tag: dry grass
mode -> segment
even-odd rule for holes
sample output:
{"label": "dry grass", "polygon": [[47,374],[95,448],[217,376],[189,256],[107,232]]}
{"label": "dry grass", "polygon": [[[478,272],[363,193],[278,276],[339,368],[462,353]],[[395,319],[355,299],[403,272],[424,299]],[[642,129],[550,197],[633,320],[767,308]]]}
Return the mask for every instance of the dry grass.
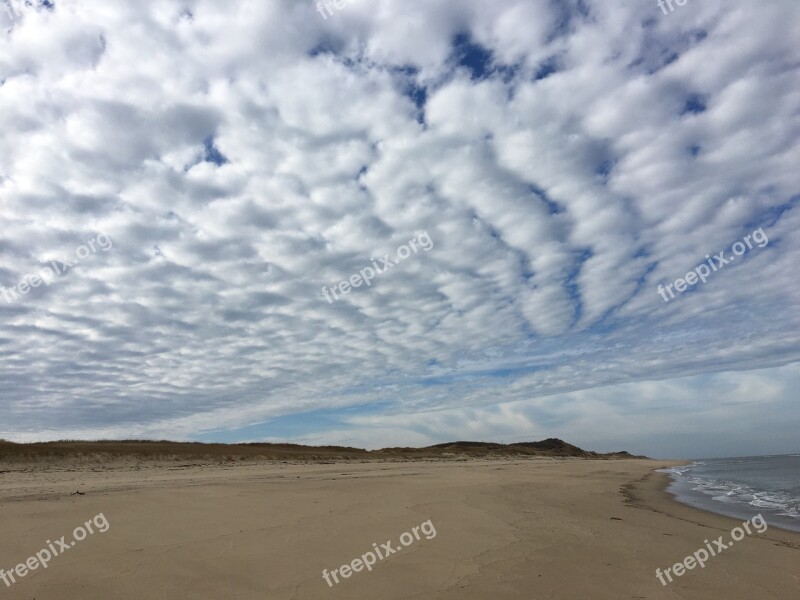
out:
{"label": "dry grass", "polygon": [[528,442],[509,445],[479,442],[455,442],[420,448],[387,448],[370,451],[358,448],[335,446],[309,446],[294,444],[251,443],[241,444],[214,444],[195,442],[180,442],[144,440],[110,440],[88,441],[68,440],[19,444],[0,440],[0,460],[10,462],[85,458],[99,461],[124,458],[177,460],[198,459],[231,461],[247,459],[324,461],[335,460],[381,460],[438,459],[472,457],[549,456],[593,458],[609,458],[626,457],[625,453],[601,454],[585,451],[555,438],[539,442]]}

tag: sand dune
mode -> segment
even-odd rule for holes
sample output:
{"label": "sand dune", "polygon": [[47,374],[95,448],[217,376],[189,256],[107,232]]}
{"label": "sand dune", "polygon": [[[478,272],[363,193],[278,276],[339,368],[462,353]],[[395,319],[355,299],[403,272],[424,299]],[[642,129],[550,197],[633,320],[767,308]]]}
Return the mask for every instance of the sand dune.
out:
{"label": "sand dune", "polygon": [[566,456],[589,458],[628,458],[632,456],[624,451],[605,454],[584,450],[555,437],[540,441],[508,444],[463,441],[444,443],[426,447],[397,447],[368,450],[353,447],[268,443],[248,443],[232,444],[143,440],[63,441],[17,444],[0,439],[0,461],[7,464],[20,463],[41,466],[46,463],[75,462],[94,462],[105,466],[112,460],[138,459],[163,460],[199,459],[203,461],[292,460],[320,461],[325,460],[386,460],[497,457]]}

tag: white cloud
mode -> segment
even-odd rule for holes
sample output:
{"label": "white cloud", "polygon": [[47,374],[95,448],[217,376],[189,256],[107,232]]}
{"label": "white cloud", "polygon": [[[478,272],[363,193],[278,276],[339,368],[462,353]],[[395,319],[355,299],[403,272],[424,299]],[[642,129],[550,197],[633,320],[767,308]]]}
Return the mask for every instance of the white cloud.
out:
{"label": "white cloud", "polygon": [[[797,256],[800,251],[798,46],[792,42],[799,9],[792,4],[708,3],[689,5],[667,16],[650,4],[585,2],[365,0],[322,20],[311,2],[146,2],[124,5],[64,0],[51,9],[30,6],[0,36],[0,281],[5,288],[100,232],[111,235],[115,249],[87,261],[54,283],[7,303],[0,294],[0,434],[11,438],[113,435],[196,436],[306,411],[357,409],[394,415],[494,405],[632,382],[712,372],[779,367],[799,360]],[[771,243],[666,306],[655,291],[762,225]],[[436,245],[330,306],[320,292],[425,230]],[[498,427],[520,416],[497,407],[484,415]],[[472,431],[469,420],[437,429],[462,438]],[[576,419],[571,402],[554,403],[547,410]],[[599,407],[587,400],[579,415],[591,421]],[[519,433],[539,422],[520,417]]]}

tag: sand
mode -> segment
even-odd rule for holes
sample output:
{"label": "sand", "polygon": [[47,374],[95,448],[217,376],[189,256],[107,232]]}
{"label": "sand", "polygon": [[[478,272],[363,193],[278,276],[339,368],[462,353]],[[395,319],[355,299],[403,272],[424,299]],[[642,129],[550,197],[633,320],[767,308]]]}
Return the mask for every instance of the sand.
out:
{"label": "sand", "polygon": [[[8,571],[63,535],[69,543],[74,529],[102,512],[110,527],[103,533],[97,531],[8,587],[0,581],[0,598],[48,600],[169,599],[502,599],[747,598],[800,598],[800,535],[772,528],[749,536],[663,587],[655,575],[723,534],[728,542],[731,529],[742,521],[712,515],[673,502],[663,491],[666,477],[653,470],[671,463],[643,460],[532,459],[314,464],[268,463],[225,466],[145,464],[108,469],[76,464],[24,472],[21,467],[0,467],[0,567]],[[322,575],[388,542],[403,549],[329,587]],[[412,529],[430,520],[430,526],[417,531],[419,541]]]}

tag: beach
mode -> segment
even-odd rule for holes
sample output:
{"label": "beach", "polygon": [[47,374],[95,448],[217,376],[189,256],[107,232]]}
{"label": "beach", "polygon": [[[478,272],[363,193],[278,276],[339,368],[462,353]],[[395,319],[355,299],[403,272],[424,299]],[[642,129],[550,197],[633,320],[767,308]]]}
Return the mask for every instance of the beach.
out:
{"label": "beach", "polygon": [[[65,536],[66,548],[8,586],[0,581],[0,596],[9,598],[64,599],[236,599],[437,598],[446,599],[719,598],[795,598],[800,592],[800,534],[769,527],[764,533],[754,532],[663,586],[655,574],[680,562],[720,536],[727,537],[742,520],[719,516],[676,503],[664,491],[668,477],[654,470],[679,463],[638,459],[597,460],[537,457],[451,460],[314,462],[296,461],[244,461],[227,464],[199,461],[121,461],[100,466],[87,462],[3,465],[0,469],[0,568],[9,572]],[[391,543],[367,570],[363,560]],[[75,529],[80,527],[85,532],[71,545]],[[338,584],[329,574],[338,569]]]}

